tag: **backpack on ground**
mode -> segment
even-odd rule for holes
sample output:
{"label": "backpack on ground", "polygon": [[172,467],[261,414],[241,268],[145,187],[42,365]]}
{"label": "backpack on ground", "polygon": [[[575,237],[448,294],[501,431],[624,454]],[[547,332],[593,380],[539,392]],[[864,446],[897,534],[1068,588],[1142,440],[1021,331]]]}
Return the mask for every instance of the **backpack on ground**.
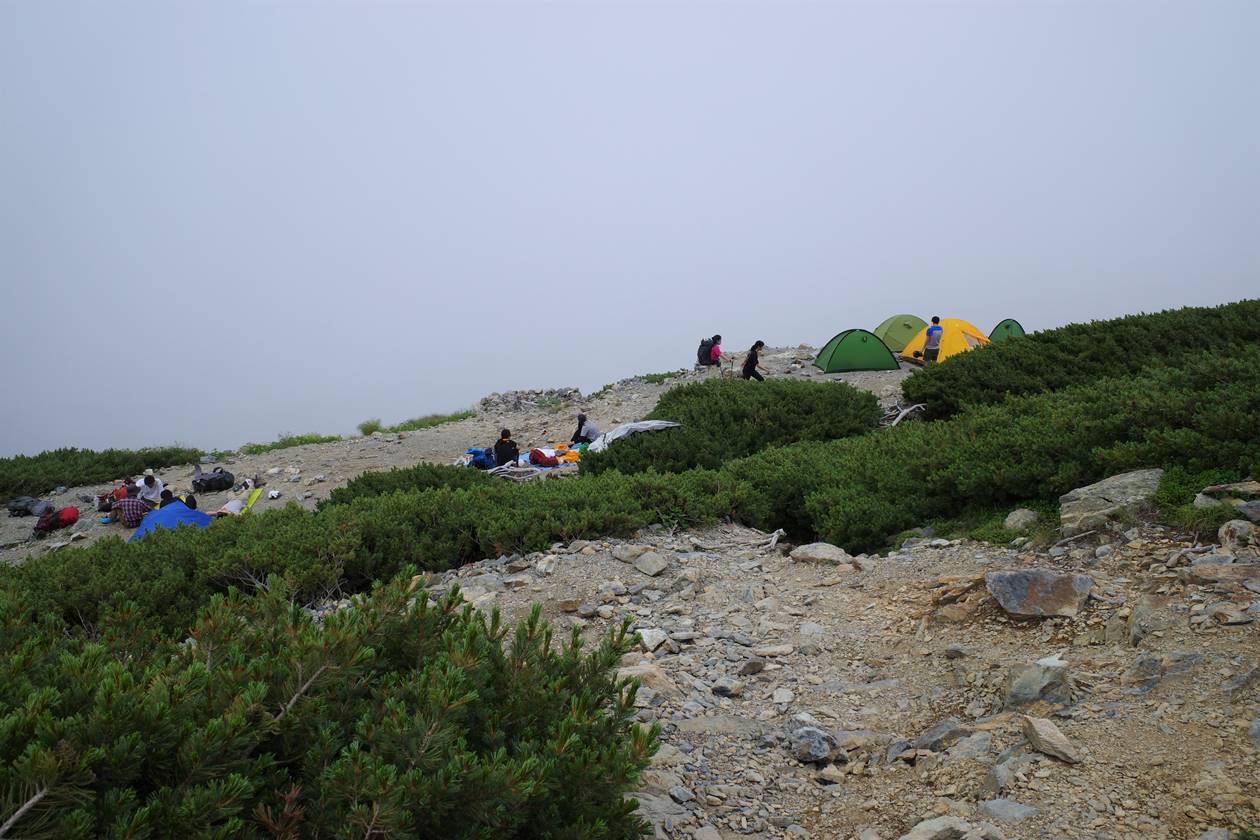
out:
{"label": "backpack on ground", "polygon": [[710,338],[701,339],[697,352],[697,364],[704,366],[710,366],[714,364],[712,357],[712,350],[714,346],[714,341]]}
{"label": "backpack on ground", "polygon": [[469,448],[466,452],[470,457],[470,466],[482,470],[487,470],[494,469],[497,465],[494,453],[491,448]]}
{"label": "backpack on ground", "polygon": [[38,517],[43,515],[54,507],[51,502],[26,496],[22,496],[9,501],[6,506],[10,516],[22,517],[27,516],[34,516]]}
{"label": "backpack on ground", "polygon": [[546,467],[558,467],[560,462],[556,457],[547,455],[540,449],[534,449],[530,451],[529,459],[530,463],[537,466]]}
{"label": "backpack on ground", "polygon": [[42,538],[52,531],[71,526],[77,522],[79,517],[79,511],[77,507],[68,507],[58,510],[50,506],[41,516],[34,529],[35,538]]}
{"label": "backpack on ground", "polygon": [[235,483],[235,478],[233,474],[217,467],[213,472],[203,472],[193,478],[192,488],[195,493],[217,492],[231,489]]}

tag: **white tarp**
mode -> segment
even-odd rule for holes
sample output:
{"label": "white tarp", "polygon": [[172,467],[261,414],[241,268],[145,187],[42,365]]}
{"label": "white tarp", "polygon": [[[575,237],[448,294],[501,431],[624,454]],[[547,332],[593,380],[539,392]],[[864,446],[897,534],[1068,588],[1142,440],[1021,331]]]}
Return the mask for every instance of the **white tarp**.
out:
{"label": "white tarp", "polygon": [[588,451],[595,452],[602,452],[615,440],[640,432],[657,431],[680,426],[681,424],[672,421],[650,420],[630,423],[621,425],[610,431],[600,435],[596,440],[589,445]]}

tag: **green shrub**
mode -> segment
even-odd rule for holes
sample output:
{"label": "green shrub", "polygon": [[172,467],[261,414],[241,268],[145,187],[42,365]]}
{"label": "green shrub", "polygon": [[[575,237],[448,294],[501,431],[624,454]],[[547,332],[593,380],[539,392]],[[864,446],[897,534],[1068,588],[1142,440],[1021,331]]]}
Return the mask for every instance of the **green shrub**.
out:
{"label": "green shrub", "polygon": [[1238,517],[1238,513],[1232,506],[1222,503],[1202,508],[1193,506],[1194,497],[1205,487],[1216,484],[1224,484],[1241,480],[1246,477],[1236,471],[1216,469],[1193,472],[1175,466],[1166,470],[1153,500],[1161,522],[1177,529],[1193,533],[1196,539],[1214,535],[1225,522]]}
{"label": "green shrub", "polygon": [[407,420],[391,426],[385,427],[383,431],[395,433],[399,432],[416,431],[463,420],[475,416],[473,411],[462,411],[448,414],[432,414]]}
{"label": "green shrub", "polygon": [[34,456],[18,456],[0,459],[0,496],[41,495],[60,485],[71,487],[105,483],[141,473],[146,467],[154,469],[197,462],[203,454],[199,449],[171,446],[133,450],[110,449],[101,451],[72,448],[49,450]]}
{"label": "green shrub", "polygon": [[667,372],[659,373],[645,374],[639,377],[643,381],[648,384],[662,384],[685,373],[685,370],[676,370]]}
{"label": "green shrub", "polygon": [[617,441],[602,453],[587,453],[582,462],[582,471],[593,475],[610,469],[630,474],[652,469],[662,472],[679,472],[698,467],[716,469],[727,461],[772,447],[800,441],[821,441],[861,434],[878,426],[879,407],[875,396],[842,383],[816,383],[774,379],[763,383],[726,379],[714,379],[675,387],[663,394],[648,419],[670,420],[684,424],[679,428],[636,435]]}
{"label": "green shrub", "polygon": [[1260,348],[1245,348],[1223,359],[1209,353],[1185,360],[1181,369],[1154,369],[1142,377],[1106,380],[1049,394],[1012,398],[1000,405],[973,409],[947,422],[909,424],[853,439],[775,449],[729,464],[725,472],[752,487],[751,504],[736,513],[747,522],[766,529],[781,527],[796,535],[821,538],[852,550],[879,548],[889,536],[934,519],[949,518],[1035,500],[1052,501],[1066,491],[1116,473],[1148,466],[1181,467],[1189,471],[1219,469],[1231,474],[1254,474],[1260,467],[1260,433],[1253,419],[1260,414]]}
{"label": "green shrub", "polygon": [[557,646],[537,607],[510,639],[497,614],[488,620],[452,592],[433,608],[412,594],[407,570],[397,580],[317,624],[291,602],[287,587],[274,577],[260,596],[219,595],[172,635],[158,630],[126,602],[105,610],[91,637],[0,591],[0,816],[14,837],[320,837],[347,836],[637,838],[644,828],[625,795],[655,750],[656,728],[645,730],[632,723],[635,688],[612,674],[629,645],[625,624],[584,655],[577,632]]}
{"label": "green shrub", "polygon": [[321,435],[313,433],[298,435],[285,433],[280,435],[276,441],[269,443],[250,443],[241,447],[240,452],[244,454],[255,455],[271,451],[310,444],[318,444],[338,441],[342,439],[340,435]]}
{"label": "green shrub", "polygon": [[968,406],[994,404],[1009,395],[1045,393],[1107,377],[1129,376],[1155,364],[1175,366],[1186,355],[1213,349],[1224,359],[1243,348],[1260,342],[1260,300],[1248,300],[1212,308],[1188,308],[1068,326],[993,345],[959,355],[910,377],[902,386],[906,400],[912,403],[926,403],[929,418],[954,416]]}
{"label": "green shrub", "polygon": [[400,491],[415,491],[443,487],[457,489],[480,485],[493,480],[479,470],[441,465],[419,464],[409,468],[393,468],[387,471],[371,471],[362,473],[342,487],[334,489],[326,500],[319,502],[319,508],[340,504],[347,504],[359,498],[367,498]]}
{"label": "green shrub", "polygon": [[373,418],[364,421],[357,425],[358,430],[362,436],[369,436],[374,433],[382,430],[382,421],[378,418]]}

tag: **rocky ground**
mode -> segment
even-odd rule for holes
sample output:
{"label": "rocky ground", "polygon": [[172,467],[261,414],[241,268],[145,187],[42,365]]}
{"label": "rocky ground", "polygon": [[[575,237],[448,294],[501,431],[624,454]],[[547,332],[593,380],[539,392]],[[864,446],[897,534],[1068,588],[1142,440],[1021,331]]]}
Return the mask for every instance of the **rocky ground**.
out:
{"label": "rocky ground", "polygon": [[[276,450],[254,456],[238,454],[218,464],[241,480],[258,475],[283,494],[275,501],[264,496],[256,504],[255,511],[295,502],[309,508],[362,472],[409,466],[422,462],[450,464],[470,447],[492,445],[503,427],[510,428],[522,449],[568,441],[576,425],[575,414],[583,410],[603,430],[644,417],[664,391],[678,384],[717,374],[712,370],[702,373],[687,371],[658,384],[635,377],[612,384],[596,394],[584,396],[572,388],[493,394],[480,401],[472,418],[415,432],[375,435]],[[38,542],[30,540],[34,520],[0,515],[0,563],[11,563],[74,543],[90,542],[112,534],[128,537],[131,531],[118,525],[101,525],[99,514],[80,497],[100,495],[118,484],[114,483],[72,488],[44,496],[59,507],[76,506],[83,512],[79,523]],[[773,349],[762,357],[772,376],[843,381],[873,392],[887,405],[900,398],[900,383],[911,370],[824,375],[810,364],[816,352],[811,347]],[[193,465],[160,469],[157,474],[179,494],[190,490]],[[198,496],[199,508],[208,512],[245,493],[222,492]]]}
{"label": "rocky ground", "polygon": [[[691,532],[647,531],[630,541],[578,542],[541,554],[484,561],[437,579],[439,590],[457,581],[466,601],[520,619],[536,601],[559,628],[576,625],[590,641],[628,617],[642,640],[622,672],[640,678],[639,718],[663,725],[662,746],[637,795],[660,838],[899,838],[919,826],[912,838],[1196,838],[1213,829],[1260,824],[1260,636],[1260,564],[1218,564],[1223,558],[1155,525],[1142,525],[1123,532],[1109,527],[1048,553],[939,539],[918,539],[885,556],[851,558],[831,546],[789,549],[761,532],[733,526]],[[1040,573],[1052,581],[1084,581],[1083,588],[1010,589],[1022,576],[994,576],[994,588],[1014,610],[1072,613],[1042,618],[1016,617],[1000,606],[985,581],[986,572]]]}

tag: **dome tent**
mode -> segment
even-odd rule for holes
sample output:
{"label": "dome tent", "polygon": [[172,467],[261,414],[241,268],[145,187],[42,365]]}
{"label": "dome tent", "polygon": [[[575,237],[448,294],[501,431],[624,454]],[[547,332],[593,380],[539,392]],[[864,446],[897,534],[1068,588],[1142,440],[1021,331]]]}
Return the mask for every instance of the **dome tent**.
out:
{"label": "dome tent", "polygon": [[925,321],[917,316],[906,314],[898,314],[888,318],[872,331],[893,353],[900,352],[916,333],[926,325]]}
{"label": "dome tent", "polygon": [[990,342],[997,342],[1013,338],[1026,336],[1026,332],[1019,322],[1011,318],[1007,318],[997,324],[989,336]]}
{"label": "dome tent", "polygon": [[[938,361],[943,361],[956,354],[991,343],[989,338],[975,326],[961,319],[951,318],[943,318],[940,322],[943,332],[941,339]],[[926,325],[907,344],[900,353],[902,357],[917,363],[922,363],[922,354],[926,339]]]}
{"label": "dome tent", "polygon": [[850,329],[836,335],[823,347],[813,363],[825,373],[838,373],[854,371],[883,370],[896,370],[900,367],[893,354],[875,334],[862,329]]}

